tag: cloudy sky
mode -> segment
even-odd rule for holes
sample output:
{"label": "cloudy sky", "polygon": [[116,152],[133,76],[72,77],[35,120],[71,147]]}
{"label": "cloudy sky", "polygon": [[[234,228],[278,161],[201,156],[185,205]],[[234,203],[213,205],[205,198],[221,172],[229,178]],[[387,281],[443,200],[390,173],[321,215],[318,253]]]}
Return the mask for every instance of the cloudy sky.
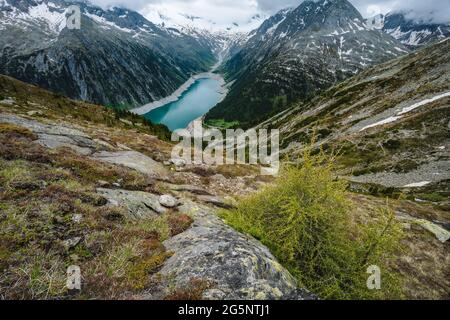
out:
{"label": "cloudy sky", "polygon": [[[137,11],[149,18],[157,11],[173,14],[178,13],[186,14],[214,21],[217,25],[224,26],[232,24],[234,22],[241,24],[248,22],[250,18],[256,14],[261,13],[268,15],[272,14],[283,8],[297,6],[304,0],[90,0],[103,7],[114,6],[124,6]],[[419,19],[437,22],[448,22],[450,19],[450,0],[349,0],[361,13],[364,17],[370,17],[380,13],[386,13],[390,11],[401,10],[406,10],[410,12],[409,16],[414,19]]]}

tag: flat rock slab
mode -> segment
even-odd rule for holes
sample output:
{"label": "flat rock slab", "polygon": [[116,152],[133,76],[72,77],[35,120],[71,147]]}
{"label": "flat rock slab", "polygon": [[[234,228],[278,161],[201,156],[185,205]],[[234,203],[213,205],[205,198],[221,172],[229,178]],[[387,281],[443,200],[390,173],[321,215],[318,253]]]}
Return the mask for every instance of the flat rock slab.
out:
{"label": "flat rock slab", "polygon": [[400,213],[396,216],[401,220],[418,225],[432,234],[437,238],[440,242],[445,243],[449,240],[450,240],[450,232],[439,225],[424,219],[420,219],[412,217],[406,214]]}
{"label": "flat rock slab", "polygon": [[215,206],[221,208],[228,209],[232,209],[235,207],[234,206],[223,199],[223,198],[216,196],[199,195],[198,197],[197,195],[197,199],[205,203],[214,205]]}
{"label": "flat rock slab", "polygon": [[90,155],[93,153],[96,146],[91,140],[83,137],[74,137],[55,135],[39,134],[39,138],[38,143],[45,147],[52,149],[63,147],[67,147],[73,150],[77,153],[85,156]]}
{"label": "flat rock slab", "polygon": [[191,185],[182,185],[166,184],[170,189],[170,190],[178,192],[186,192],[191,193],[197,195],[203,195],[208,196],[212,195],[209,192],[202,188],[197,186]]}
{"label": "flat rock slab", "polygon": [[168,172],[166,168],[160,163],[141,153],[134,151],[121,151],[113,152],[103,151],[93,154],[92,157],[93,159],[113,164],[120,165],[133,169],[141,173],[154,177],[158,177],[167,176]]}
{"label": "flat rock slab", "polygon": [[165,213],[168,210],[159,204],[159,196],[144,192],[133,191],[98,188],[96,192],[107,199],[110,205],[115,206],[121,206],[125,208],[127,212],[127,217],[134,220],[145,219],[156,217],[157,215]]}
{"label": "flat rock slab", "polygon": [[13,115],[7,114],[0,114],[0,122],[13,124],[24,127],[32,131],[37,134],[43,133],[44,134],[55,135],[72,136],[76,136],[88,138],[90,137],[87,134],[81,131],[74,128],[62,125],[54,124],[44,124],[40,122],[34,120],[30,120]]}
{"label": "flat rock slab", "polygon": [[38,136],[38,143],[43,146],[52,149],[63,147],[67,147],[82,155],[91,155],[99,146],[85,133],[72,127],[56,124],[44,124],[34,120],[30,120],[13,115],[5,114],[0,114],[0,123],[8,123],[27,128]]}
{"label": "flat rock slab", "polygon": [[[308,292],[297,288],[296,280],[276,260],[266,247],[253,238],[241,234],[228,226],[207,207],[199,206],[191,202],[186,202],[179,210],[189,214],[194,218],[194,223],[190,229],[164,242],[165,247],[174,254],[165,264],[157,277],[160,276],[168,282],[167,287],[183,288],[193,280],[202,280],[212,283],[212,287],[204,293],[203,298],[208,299],[220,300],[241,299],[297,299],[308,299],[312,297]],[[154,299],[162,298],[149,295],[148,299]]]}
{"label": "flat rock slab", "polygon": [[438,225],[426,220],[422,219],[417,219],[419,220],[414,220],[413,222],[421,226],[426,230],[432,233],[439,241],[443,243],[447,242],[450,238],[450,232]]}

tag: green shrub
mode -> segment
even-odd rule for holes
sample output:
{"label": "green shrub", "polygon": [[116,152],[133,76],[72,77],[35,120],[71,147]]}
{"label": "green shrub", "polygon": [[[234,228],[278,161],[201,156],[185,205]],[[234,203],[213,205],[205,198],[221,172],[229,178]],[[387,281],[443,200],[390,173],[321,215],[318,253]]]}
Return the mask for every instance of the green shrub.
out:
{"label": "green shrub", "polygon": [[[392,213],[387,210],[380,210],[377,215],[362,223],[358,223],[352,203],[348,200],[346,192],[346,183],[335,178],[333,165],[334,159],[328,159],[321,153],[313,157],[310,152],[306,152],[302,163],[297,166],[288,166],[284,168],[276,182],[257,193],[241,200],[236,209],[229,211],[223,211],[222,215],[229,224],[238,230],[252,235],[267,245],[284,266],[288,268],[299,281],[299,285],[308,289],[323,299],[381,299],[398,298],[402,295],[399,277],[388,269],[388,265],[398,247],[401,230]],[[382,271],[382,290],[371,291],[367,289],[367,268],[371,265],[378,265]]]}

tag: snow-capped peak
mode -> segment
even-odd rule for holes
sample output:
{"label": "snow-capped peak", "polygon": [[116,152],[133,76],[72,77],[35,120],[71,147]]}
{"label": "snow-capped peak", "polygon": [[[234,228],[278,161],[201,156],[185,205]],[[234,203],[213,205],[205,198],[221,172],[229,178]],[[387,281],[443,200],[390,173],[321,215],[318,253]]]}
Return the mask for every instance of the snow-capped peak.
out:
{"label": "snow-capped peak", "polygon": [[225,25],[201,15],[194,15],[181,12],[177,12],[160,6],[155,6],[147,11],[144,16],[153,23],[162,27],[180,29],[189,29],[204,30],[215,33],[216,32],[246,33],[259,27],[263,21],[268,17],[262,14],[257,14],[251,17],[247,21],[241,22],[231,22]]}
{"label": "snow-capped peak", "polygon": [[26,10],[22,10],[5,0],[0,0],[0,6],[8,8],[2,22],[6,24],[20,24],[39,23],[43,24],[51,31],[55,33],[60,33],[66,26],[66,8],[52,2],[36,1],[33,5],[29,5]]}
{"label": "snow-capped peak", "polygon": [[441,24],[431,23],[413,20],[408,18],[406,14],[398,12],[386,14],[383,23],[383,31],[389,34],[406,45],[414,48],[429,43],[438,41],[449,36],[450,36],[450,24]]}

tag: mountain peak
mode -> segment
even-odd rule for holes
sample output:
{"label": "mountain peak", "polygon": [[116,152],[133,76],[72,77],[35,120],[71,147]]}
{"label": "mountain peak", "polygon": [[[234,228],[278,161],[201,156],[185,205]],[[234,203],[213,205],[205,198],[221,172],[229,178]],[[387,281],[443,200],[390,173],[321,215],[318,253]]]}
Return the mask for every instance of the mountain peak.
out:
{"label": "mountain peak", "polygon": [[363,18],[359,12],[349,1],[345,0],[309,0],[304,2],[295,10],[295,14],[308,17],[320,17],[326,19],[321,21],[325,23],[329,20],[328,22],[333,24],[339,21],[347,18],[352,20],[357,19],[363,22]]}
{"label": "mountain peak", "polygon": [[274,30],[283,36],[293,36],[298,32],[310,31],[312,32],[325,31],[329,33],[336,31],[339,33],[344,32],[354,32],[367,29],[362,16],[356,8],[347,0],[308,0],[301,3],[297,8],[286,11],[281,11],[269,19],[261,27],[258,33],[265,33],[269,30],[274,34]]}
{"label": "mountain peak", "polygon": [[[399,42],[377,30],[371,30],[365,24],[362,16],[348,0],[327,0],[313,1],[309,0],[304,2],[292,11],[278,13],[265,22],[244,46],[242,50],[225,64],[224,68],[235,82],[229,94],[224,101],[208,114],[209,119],[224,119],[229,122],[237,120],[246,125],[251,126],[275,110],[280,111],[287,104],[307,98],[311,95],[351,76],[372,65],[395,58],[408,52]],[[240,110],[235,113],[225,113],[224,110]],[[239,93],[245,91],[245,96]]]}
{"label": "mountain peak", "polygon": [[393,12],[388,14],[387,14],[383,21],[382,27],[384,31],[400,41],[404,44],[412,48],[414,48],[425,45],[429,43],[438,41],[450,36],[450,24],[441,24],[430,22],[422,22],[424,21],[410,19],[407,14],[399,12]]}

